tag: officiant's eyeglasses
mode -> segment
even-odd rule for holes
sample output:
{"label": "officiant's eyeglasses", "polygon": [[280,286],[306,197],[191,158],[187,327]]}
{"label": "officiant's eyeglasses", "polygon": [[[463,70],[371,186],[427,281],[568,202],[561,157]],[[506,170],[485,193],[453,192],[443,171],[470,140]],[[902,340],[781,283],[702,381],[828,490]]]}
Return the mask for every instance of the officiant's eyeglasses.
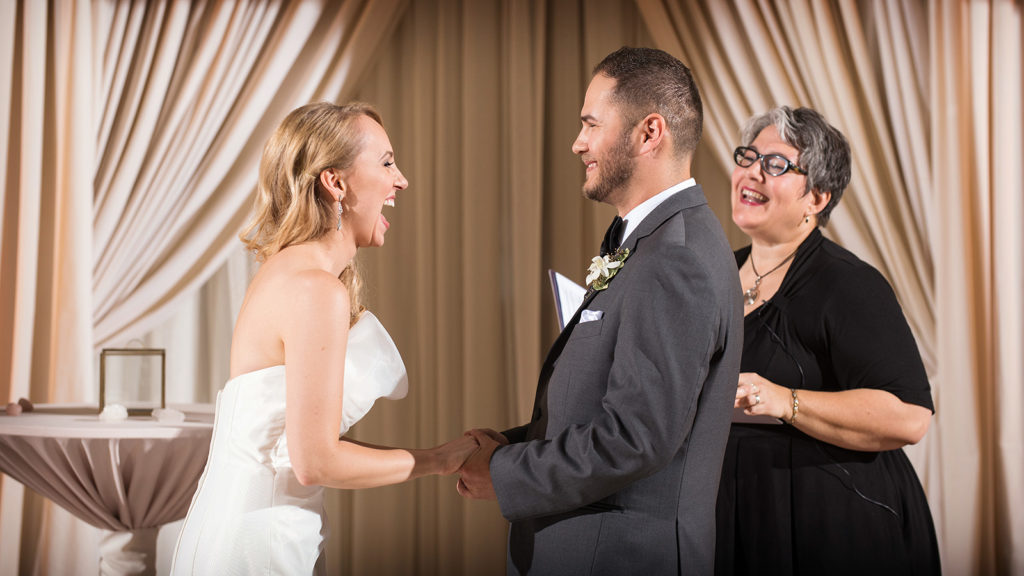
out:
{"label": "officiant's eyeglasses", "polygon": [[762,155],[752,148],[744,146],[739,146],[734,151],[734,160],[737,165],[744,168],[749,167],[756,161],[760,160],[761,169],[767,174],[774,177],[780,176],[791,170],[798,174],[807,175],[806,171],[780,154],[770,154]]}

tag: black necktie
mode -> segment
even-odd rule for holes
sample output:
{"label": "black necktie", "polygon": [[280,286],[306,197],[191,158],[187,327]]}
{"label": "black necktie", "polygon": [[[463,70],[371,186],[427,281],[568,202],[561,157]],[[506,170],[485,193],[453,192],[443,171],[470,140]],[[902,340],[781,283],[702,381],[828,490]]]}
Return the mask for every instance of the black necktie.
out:
{"label": "black necktie", "polygon": [[600,254],[602,257],[608,254],[615,252],[619,247],[621,239],[621,234],[624,221],[618,216],[615,217],[607,229],[601,244]]}

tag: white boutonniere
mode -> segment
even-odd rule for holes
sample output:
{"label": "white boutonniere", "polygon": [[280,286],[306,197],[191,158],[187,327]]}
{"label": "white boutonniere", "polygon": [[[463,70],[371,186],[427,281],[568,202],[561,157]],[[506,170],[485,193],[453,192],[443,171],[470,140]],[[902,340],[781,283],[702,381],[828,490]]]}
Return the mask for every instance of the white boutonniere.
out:
{"label": "white boutonniere", "polygon": [[623,266],[630,253],[629,248],[620,248],[613,253],[602,256],[594,257],[591,262],[586,279],[588,290],[599,291],[606,289],[611,280]]}

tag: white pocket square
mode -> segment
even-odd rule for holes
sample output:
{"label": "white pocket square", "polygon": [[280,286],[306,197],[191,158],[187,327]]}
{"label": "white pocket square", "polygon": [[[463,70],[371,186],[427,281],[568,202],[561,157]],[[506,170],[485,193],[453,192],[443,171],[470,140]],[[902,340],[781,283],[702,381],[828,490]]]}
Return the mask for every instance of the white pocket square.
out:
{"label": "white pocket square", "polygon": [[603,311],[586,309],[581,312],[579,323],[584,323],[599,320],[603,317]]}

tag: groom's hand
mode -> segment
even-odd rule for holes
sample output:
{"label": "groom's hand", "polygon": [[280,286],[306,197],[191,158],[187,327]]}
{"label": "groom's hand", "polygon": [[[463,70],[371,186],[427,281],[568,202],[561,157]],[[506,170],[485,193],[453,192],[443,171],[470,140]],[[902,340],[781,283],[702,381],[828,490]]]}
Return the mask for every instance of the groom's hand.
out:
{"label": "groom's hand", "polygon": [[[460,478],[457,485],[458,493],[466,498],[497,500],[490,475],[489,464],[493,452],[501,445],[492,433],[504,439],[500,434],[489,430],[472,430],[466,433],[472,435],[481,446],[463,465],[460,471]],[[507,440],[502,444],[507,444]]]}

